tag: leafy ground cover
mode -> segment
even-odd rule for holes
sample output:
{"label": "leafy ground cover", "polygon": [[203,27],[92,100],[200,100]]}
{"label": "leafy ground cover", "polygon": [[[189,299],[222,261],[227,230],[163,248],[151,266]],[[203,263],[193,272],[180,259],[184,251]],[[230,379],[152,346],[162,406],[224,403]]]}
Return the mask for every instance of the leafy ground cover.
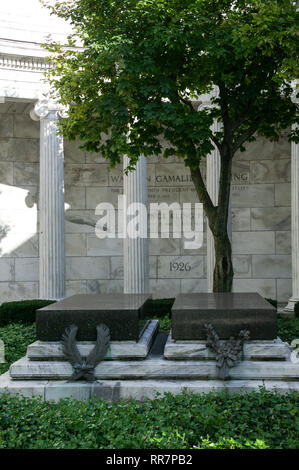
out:
{"label": "leafy ground cover", "polygon": [[278,316],[278,335],[282,340],[286,342],[291,343],[293,339],[299,338],[299,317],[293,318],[287,318]]}
{"label": "leafy ground cover", "polygon": [[64,399],[57,403],[43,402],[37,398],[32,399],[4,396],[0,397],[0,448],[154,448],[158,449],[205,448],[299,448],[299,437],[298,433],[299,423],[299,393],[292,393],[282,396],[262,389],[258,392],[253,392],[247,395],[228,396],[223,393],[211,393],[204,395],[181,394],[177,396],[170,395],[141,403],[134,400],[117,403],[90,400],[85,402],[80,402],[70,399]]}
{"label": "leafy ground cover", "polygon": [[35,325],[31,324],[12,323],[0,328],[0,339],[4,340],[5,346],[5,358],[6,362],[2,364],[0,362],[0,374],[6,372],[11,364],[26,354],[27,346],[36,340]]}

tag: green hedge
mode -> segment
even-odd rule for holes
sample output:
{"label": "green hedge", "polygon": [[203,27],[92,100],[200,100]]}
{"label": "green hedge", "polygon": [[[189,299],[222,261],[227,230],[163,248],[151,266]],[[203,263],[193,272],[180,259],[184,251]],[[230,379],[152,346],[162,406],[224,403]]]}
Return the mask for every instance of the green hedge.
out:
{"label": "green hedge", "polygon": [[282,341],[286,341],[290,344],[291,343],[293,339],[295,339],[299,338],[299,318],[289,318],[278,316],[277,320],[278,326],[278,335]]}
{"label": "green hedge", "polygon": [[165,299],[152,299],[149,305],[148,314],[154,317],[162,317],[166,315],[172,316],[171,315],[171,309],[175,299],[173,298],[169,298]]}
{"label": "green hedge", "polygon": [[278,304],[277,300],[276,300],[269,298],[265,298],[265,300],[266,300],[272,305],[276,308],[277,308]]}
{"label": "green hedge", "polygon": [[37,309],[47,306],[55,302],[50,300],[22,300],[24,301],[19,301],[2,303],[0,307],[0,326],[4,326],[10,323],[22,323],[29,324],[35,322],[35,313]]}
{"label": "green hedge", "polygon": [[0,397],[0,448],[43,449],[47,448],[64,449],[100,448],[117,449],[123,448],[136,449],[244,448],[299,448],[298,424],[299,416],[299,394],[295,392],[281,395],[262,389],[258,392],[253,392],[249,394],[229,396],[224,393],[212,393],[199,395],[185,394],[174,396],[167,393],[167,397],[141,403],[134,400],[117,403],[106,402],[102,400],[82,402],[69,399],[64,399],[57,403],[43,402],[37,398],[30,399],[5,396]]}
{"label": "green hedge", "polygon": [[35,324],[30,324],[12,323],[0,328],[0,339],[4,341],[5,345],[5,363],[0,363],[0,375],[8,370],[10,365],[22,357],[26,354],[27,346],[35,341],[36,341],[36,337]]}

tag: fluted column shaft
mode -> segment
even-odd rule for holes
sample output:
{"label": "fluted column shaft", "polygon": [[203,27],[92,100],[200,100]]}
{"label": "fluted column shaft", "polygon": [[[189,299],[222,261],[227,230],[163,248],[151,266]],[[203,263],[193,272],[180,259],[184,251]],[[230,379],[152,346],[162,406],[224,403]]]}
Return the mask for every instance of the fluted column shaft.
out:
{"label": "fluted column shaft", "polygon": [[284,310],[285,313],[294,313],[295,304],[299,301],[299,145],[292,141],[291,150],[291,225],[292,247],[292,295],[287,305]]}
{"label": "fluted column shaft", "polygon": [[[149,267],[148,244],[148,238],[137,237],[131,239],[125,231],[124,246],[124,292],[140,294],[149,292]],[[147,176],[146,159],[144,156],[140,156],[135,170],[124,175],[124,192],[126,204],[124,215],[124,229],[126,230],[127,224],[131,217],[127,215],[127,207],[134,203],[141,203],[147,208]],[[124,169],[128,166],[129,162],[128,158],[124,156]],[[147,220],[144,216],[142,223],[147,225]]]}
{"label": "fluted column shaft", "polygon": [[65,297],[65,233],[64,210],[64,168],[63,139],[61,135],[58,135],[58,114],[59,110],[56,103],[44,100],[37,103],[31,115],[32,119],[40,119],[40,195],[39,199],[40,209],[40,225],[39,246],[40,268],[39,272],[40,290],[40,298],[58,300]]}

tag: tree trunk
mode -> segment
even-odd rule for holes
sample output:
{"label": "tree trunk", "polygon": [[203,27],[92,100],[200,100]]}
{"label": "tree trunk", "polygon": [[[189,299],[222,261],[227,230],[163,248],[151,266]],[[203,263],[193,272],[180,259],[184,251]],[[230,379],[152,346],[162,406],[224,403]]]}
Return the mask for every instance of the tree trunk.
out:
{"label": "tree trunk", "polygon": [[211,229],[214,237],[215,257],[215,265],[213,277],[213,292],[231,292],[232,288],[234,272],[232,262],[232,256],[231,243],[228,234],[228,227],[227,229],[230,196],[232,157],[228,152],[221,155],[221,169],[219,185],[219,193],[217,210],[216,223],[212,224]]}
{"label": "tree trunk", "polygon": [[232,288],[234,272],[232,262],[232,256],[231,243],[228,234],[227,226],[230,196],[231,178],[232,156],[229,151],[224,151],[221,155],[221,168],[219,186],[218,206],[214,206],[210,198],[201,174],[200,168],[195,169],[191,169],[192,179],[200,201],[203,205],[214,240],[215,254],[215,265],[213,277],[213,292],[231,292]]}
{"label": "tree trunk", "polygon": [[220,235],[216,236],[214,234],[215,258],[215,265],[213,279],[213,292],[231,292],[232,288],[233,278],[234,274],[232,262],[232,257],[231,244],[230,240],[228,236],[226,227]]}

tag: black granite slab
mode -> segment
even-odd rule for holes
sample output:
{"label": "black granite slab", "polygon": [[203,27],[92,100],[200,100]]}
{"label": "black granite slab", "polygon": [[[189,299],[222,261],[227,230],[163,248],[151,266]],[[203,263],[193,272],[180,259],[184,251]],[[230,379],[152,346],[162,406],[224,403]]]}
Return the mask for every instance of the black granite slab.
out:
{"label": "black granite slab", "polygon": [[131,340],[138,341],[139,335],[139,319],[143,316],[147,309],[151,296],[146,294],[93,294],[89,295],[75,295],[40,309],[36,310],[36,317],[37,339],[43,341],[60,341],[65,329],[72,324],[78,326],[77,341],[96,341],[96,326],[102,323],[106,324],[110,330],[111,340],[119,341]]}
{"label": "black granite slab", "polygon": [[206,338],[204,328],[204,323],[210,323],[215,329],[221,339],[229,339],[230,336],[236,336],[242,328],[250,331],[250,340],[269,340],[277,338],[277,316],[276,309],[260,295],[256,293],[196,293],[192,294],[178,294],[172,308],[172,338],[175,340],[201,340]]}

